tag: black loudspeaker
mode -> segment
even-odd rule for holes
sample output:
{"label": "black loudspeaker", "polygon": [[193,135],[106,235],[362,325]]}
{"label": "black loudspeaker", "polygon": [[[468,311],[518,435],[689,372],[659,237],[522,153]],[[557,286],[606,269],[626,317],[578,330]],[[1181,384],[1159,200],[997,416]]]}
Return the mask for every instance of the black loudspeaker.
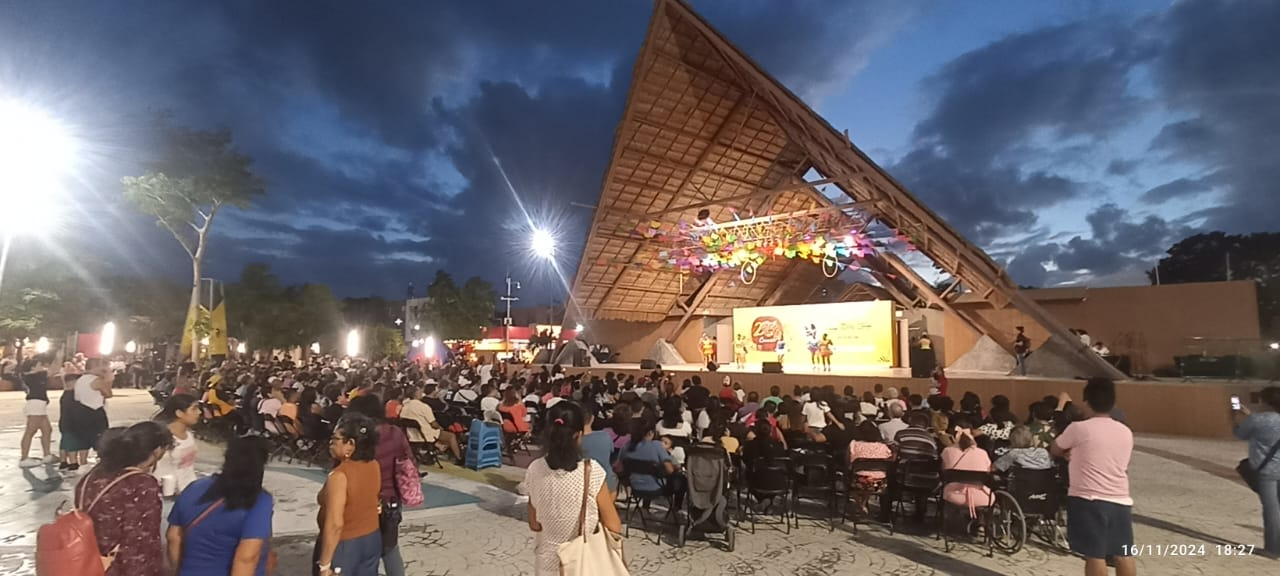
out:
{"label": "black loudspeaker", "polygon": [[652,359],[643,359],[640,363],[640,369],[645,370],[653,370],[657,369],[658,365],[656,361]]}
{"label": "black loudspeaker", "polygon": [[782,366],[781,362],[764,362],[762,365],[762,373],[769,373],[778,374],[783,373]]}
{"label": "black loudspeaker", "polygon": [[716,372],[718,369],[718,365],[717,363],[713,361],[709,361],[706,366],[708,370],[712,372]]}

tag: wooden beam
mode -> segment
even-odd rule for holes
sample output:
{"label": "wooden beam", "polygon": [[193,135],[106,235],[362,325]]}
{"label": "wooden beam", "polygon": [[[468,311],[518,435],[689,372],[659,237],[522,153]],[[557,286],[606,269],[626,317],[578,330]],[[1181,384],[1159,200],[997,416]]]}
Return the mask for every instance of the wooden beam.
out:
{"label": "wooden beam", "polygon": [[714,287],[724,275],[718,271],[710,276],[694,293],[690,303],[679,321],[670,333],[668,340],[674,342],[681,331],[688,322],[694,312],[702,303],[710,293]]}
{"label": "wooden beam", "polygon": [[[656,294],[663,295],[678,296],[678,294],[667,290],[662,290],[644,287],[626,286],[628,287],[620,287],[619,290]],[[610,287],[611,285],[604,283],[588,282],[584,282],[580,285],[591,287]]]}
{"label": "wooden beam", "polygon": [[796,271],[798,266],[803,262],[797,259],[792,262],[787,268],[787,272],[781,275],[773,288],[759,302],[759,306],[774,306],[784,293],[783,287],[787,285],[787,278],[791,277]]}
{"label": "wooden beam", "polygon": [[[677,186],[674,193],[667,203],[664,209],[669,209],[672,202],[681,195],[695,173],[699,170],[712,149],[709,144],[702,152],[692,166],[690,166],[687,173]],[[731,118],[737,110],[747,99],[745,92],[738,97],[726,118]],[[622,277],[625,271],[617,276],[614,288],[610,288],[602,297],[601,303],[605,302],[616,288],[616,284]],[[712,137],[712,141],[716,140],[729,122],[727,120],[717,128],[716,134]],[[642,247],[637,246],[626,260],[633,260]]]}
{"label": "wooden beam", "polygon": [[[835,182],[842,179],[826,179],[802,184],[793,184],[770,189],[757,189],[752,192],[731,197],[711,199],[707,201],[683,205],[661,211],[646,214],[646,218],[656,218],[670,213],[698,209],[710,206],[740,201],[782,192],[800,190]],[[851,203],[845,206],[851,208],[857,207],[857,203]]]}

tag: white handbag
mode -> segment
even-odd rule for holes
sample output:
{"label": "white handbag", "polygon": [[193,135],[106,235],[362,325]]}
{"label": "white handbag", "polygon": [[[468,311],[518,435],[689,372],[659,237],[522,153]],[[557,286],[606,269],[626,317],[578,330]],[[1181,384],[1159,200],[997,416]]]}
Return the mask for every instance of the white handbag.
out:
{"label": "white handbag", "polygon": [[586,534],[584,529],[586,506],[589,497],[591,462],[588,458],[584,463],[584,477],[583,498],[579,518],[579,535],[571,540],[560,544],[558,550],[562,576],[629,576],[623,554],[623,542],[621,536],[613,533],[600,525],[594,533]]}

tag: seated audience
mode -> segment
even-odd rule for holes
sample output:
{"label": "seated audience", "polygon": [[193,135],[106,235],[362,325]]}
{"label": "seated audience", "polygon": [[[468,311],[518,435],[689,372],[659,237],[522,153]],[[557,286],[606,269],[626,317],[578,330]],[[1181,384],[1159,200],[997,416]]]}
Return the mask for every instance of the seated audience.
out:
{"label": "seated audience", "polygon": [[[665,493],[679,498],[682,493],[682,475],[678,474],[670,453],[662,442],[655,440],[654,423],[645,419],[635,420],[631,433],[631,439],[620,455],[621,460],[661,463],[666,475]],[[660,489],[659,479],[649,474],[631,474],[630,479],[631,488],[643,492],[654,492]],[[673,500],[673,505],[678,507],[680,504],[678,500]]]}
{"label": "seated audience", "polygon": [[683,410],[683,403],[679,396],[672,396],[663,401],[663,411],[662,420],[658,422],[655,430],[658,436],[672,436],[690,438],[693,434],[691,422],[685,418],[687,411]]}
{"label": "seated audience", "polygon": [[1009,434],[1010,446],[1009,450],[994,462],[995,469],[1004,472],[1015,466],[1029,470],[1046,470],[1052,466],[1052,460],[1046,448],[1035,445],[1035,438],[1028,427],[1024,425],[1020,425],[1013,428]]}
{"label": "seated audience", "polygon": [[899,405],[893,404],[888,407],[888,412],[889,420],[883,423],[879,424],[878,429],[884,441],[889,442],[893,442],[898,432],[908,427],[908,425],[902,418],[905,412]]}
{"label": "seated audience", "polygon": [[742,448],[743,463],[749,471],[757,460],[786,456],[786,447],[779,439],[775,438],[775,429],[766,416],[757,416],[747,441]]}
{"label": "seated audience", "polygon": [[502,413],[510,414],[512,419],[509,421],[503,418],[502,427],[504,432],[510,434],[523,434],[529,432],[530,427],[527,408],[520,398],[519,391],[516,387],[508,387],[503,392],[503,400],[496,410]]}
{"label": "seated audience", "polygon": [[[955,419],[954,433],[955,445],[944,448],[941,454],[942,470],[954,470],[987,472],[991,470],[991,461],[986,451],[978,447],[972,429],[972,421],[968,414],[958,414]],[[976,517],[976,509],[991,505],[991,492],[990,488],[956,483],[949,483],[943,487],[943,498],[947,503],[968,507],[971,517]]]}
{"label": "seated audience", "polygon": [[[893,452],[882,440],[880,432],[872,420],[864,420],[861,424],[855,426],[852,432],[852,441],[848,448],[850,464],[860,459],[868,459],[879,460],[893,458]],[[858,471],[856,481],[864,490],[875,491],[886,481],[886,473],[882,471]],[[864,493],[852,496],[862,513],[866,513],[868,494]]]}
{"label": "seated audience", "polygon": [[400,417],[418,423],[420,430],[408,429],[408,441],[415,443],[421,442],[432,443],[443,450],[448,450],[456,462],[462,462],[461,451],[457,435],[443,428],[437,420],[433,410],[428,404],[424,402],[423,398],[435,392],[435,385],[428,385],[424,388],[413,387],[409,388],[409,399],[404,402],[401,408]]}
{"label": "seated audience", "polygon": [[742,421],[752,414],[754,414],[760,407],[759,394],[753,391],[748,393],[746,396],[746,402],[737,412],[737,417],[738,421]]}

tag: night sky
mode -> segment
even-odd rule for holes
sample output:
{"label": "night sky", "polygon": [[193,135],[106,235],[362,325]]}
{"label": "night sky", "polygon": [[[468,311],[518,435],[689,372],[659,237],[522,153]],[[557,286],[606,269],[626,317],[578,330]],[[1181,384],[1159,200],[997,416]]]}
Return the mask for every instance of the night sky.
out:
{"label": "night sky", "polygon": [[[74,126],[85,150],[69,200],[82,214],[51,239],[92,269],[190,278],[186,256],[172,239],[122,202],[119,178],[140,172],[150,152],[146,127],[163,110],[190,127],[228,127],[267,184],[267,196],[252,211],[224,213],[217,222],[207,270],[230,282],[247,262],[267,262],[285,282],[327,282],[341,296],[401,296],[410,280],[421,288],[442,267],[458,277],[481,275],[498,284],[507,270],[525,281],[530,300],[551,298],[555,284],[528,259],[526,221],[497,169],[497,158],[533,219],[554,222],[561,233],[560,266],[571,279],[591,215],[569,203],[595,204],[652,3],[643,0],[414,2],[156,1],[28,1],[0,2],[0,95],[36,104]],[[985,1],[694,1],[696,9],[963,233],[1007,266],[1017,282],[1035,285],[1136,283],[1169,244],[1197,230],[1275,231],[1280,210],[1280,1]]]}

